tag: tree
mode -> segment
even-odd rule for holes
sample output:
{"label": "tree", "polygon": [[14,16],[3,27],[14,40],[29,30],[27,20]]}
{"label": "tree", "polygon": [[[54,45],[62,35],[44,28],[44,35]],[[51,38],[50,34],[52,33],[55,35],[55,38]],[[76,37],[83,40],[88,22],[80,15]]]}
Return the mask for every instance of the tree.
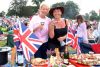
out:
{"label": "tree", "polygon": [[22,9],[23,10],[19,12],[21,13],[20,16],[23,16],[28,17],[33,15],[33,11],[31,10],[33,10],[33,6],[23,6]]}
{"label": "tree", "polygon": [[87,12],[84,16],[85,20],[89,20],[90,18],[89,14]]}
{"label": "tree", "polygon": [[0,14],[1,17],[5,15],[5,12],[3,10]]}
{"label": "tree", "polygon": [[98,20],[99,22],[100,20],[100,15],[99,13]]}
{"label": "tree", "polygon": [[64,7],[65,11],[64,9],[64,15],[63,16],[64,18],[75,19],[76,15],[80,14],[79,13],[79,9],[80,10],[77,4],[76,4],[72,1],[67,1],[65,4],[64,2],[53,4],[52,7],[60,6]]}
{"label": "tree", "polygon": [[96,12],[93,10],[90,12],[90,19],[91,21],[98,20],[98,16]]}
{"label": "tree", "polygon": [[[13,12],[14,16],[15,14],[20,16],[20,12],[22,7],[25,6],[26,6],[27,2],[27,0],[12,0],[11,4],[8,10],[8,14],[12,14],[10,13]],[[15,11],[15,12],[14,13],[14,11]]]}
{"label": "tree", "polygon": [[40,4],[45,0],[32,0],[34,6],[33,7],[33,13],[36,13],[38,11]]}
{"label": "tree", "polygon": [[65,5],[65,11],[66,11],[64,16],[67,18],[71,19],[75,19],[76,15],[80,14],[79,13],[79,9],[80,10],[77,4],[76,4],[72,1],[67,1]]}
{"label": "tree", "polygon": [[8,10],[8,13],[6,14],[7,16],[18,15],[16,12],[16,10],[12,9],[13,10]]}

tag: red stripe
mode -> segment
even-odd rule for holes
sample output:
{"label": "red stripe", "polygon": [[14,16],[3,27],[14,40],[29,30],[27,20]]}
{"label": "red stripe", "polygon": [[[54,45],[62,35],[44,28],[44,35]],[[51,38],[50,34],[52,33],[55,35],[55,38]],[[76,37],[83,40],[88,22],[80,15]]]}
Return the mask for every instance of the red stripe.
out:
{"label": "red stripe", "polygon": [[[23,42],[27,47],[30,48],[30,49],[32,52],[36,52],[36,49],[26,40],[26,35],[28,36],[29,33],[30,33],[31,31],[28,30],[24,33],[24,35],[19,34],[20,35],[20,38],[22,43]],[[28,34],[27,33],[28,33]],[[25,34],[26,34],[26,35]]]}
{"label": "red stripe", "polygon": [[27,47],[31,49],[32,52],[36,52],[36,50],[27,40],[23,39],[22,43],[23,41]]}
{"label": "red stripe", "polygon": [[75,37],[75,48],[77,48],[78,44],[78,39],[79,38]]}
{"label": "red stripe", "polygon": [[72,46],[75,50],[76,49],[78,44],[78,40],[76,36],[75,38],[74,35],[70,33],[68,33],[68,38],[70,38],[74,41],[71,42],[73,42]]}
{"label": "red stripe", "polygon": [[19,38],[15,38],[14,41],[14,42],[19,41]]}
{"label": "red stripe", "polygon": [[67,34],[68,38],[74,39],[74,35],[70,33]]}
{"label": "red stripe", "polygon": [[26,30],[27,31],[23,34],[23,38],[24,36],[25,38],[32,32],[30,30]]}

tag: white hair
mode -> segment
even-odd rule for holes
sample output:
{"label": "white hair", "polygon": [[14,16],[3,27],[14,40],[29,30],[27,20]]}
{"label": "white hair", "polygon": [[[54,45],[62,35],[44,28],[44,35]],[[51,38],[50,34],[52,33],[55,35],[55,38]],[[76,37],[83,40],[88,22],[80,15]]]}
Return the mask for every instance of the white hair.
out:
{"label": "white hair", "polygon": [[46,6],[49,8],[50,8],[50,6],[47,2],[43,1],[40,5],[40,8],[45,5]]}

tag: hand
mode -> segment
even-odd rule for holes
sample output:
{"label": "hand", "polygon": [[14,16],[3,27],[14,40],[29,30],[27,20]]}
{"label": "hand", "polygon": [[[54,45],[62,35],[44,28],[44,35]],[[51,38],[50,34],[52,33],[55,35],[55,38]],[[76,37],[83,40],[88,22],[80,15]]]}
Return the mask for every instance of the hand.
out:
{"label": "hand", "polygon": [[44,25],[41,25],[37,28],[41,30],[42,30]]}
{"label": "hand", "polygon": [[54,27],[55,23],[53,22],[51,22],[50,25],[50,29],[54,29]]}
{"label": "hand", "polygon": [[56,24],[52,21],[51,24],[53,26]]}
{"label": "hand", "polygon": [[64,39],[64,37],[60,37],[59,36],[58,41],[62,42]]}
{"label": "hand", "polygon": [[39,25],[38,27],[33,30],[33,32],[34,32],[40,29],[41,31],[43,29],[43,25]]}

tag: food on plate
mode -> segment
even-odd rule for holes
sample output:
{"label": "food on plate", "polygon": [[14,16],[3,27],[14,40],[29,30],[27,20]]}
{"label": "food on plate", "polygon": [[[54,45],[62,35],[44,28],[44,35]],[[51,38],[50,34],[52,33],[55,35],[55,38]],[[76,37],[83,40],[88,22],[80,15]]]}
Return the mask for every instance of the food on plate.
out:
{"label": "food on plate", "polygon": [[100,65],[100,61],[99,57],[100,55],[98,56],[94,54],[93,55],[89,54],[81,54],[78,56],[75,54],[71,54],[70,57],[72,59],[76,59],[78,63],[84,64],[87,65]]}
{"label": "food on plate", "polygon": [[41,58],[34,58],[36,59],[32,59],[31,62],[33,65],[42,65],[46,64],[46,60],[45,60]]}

